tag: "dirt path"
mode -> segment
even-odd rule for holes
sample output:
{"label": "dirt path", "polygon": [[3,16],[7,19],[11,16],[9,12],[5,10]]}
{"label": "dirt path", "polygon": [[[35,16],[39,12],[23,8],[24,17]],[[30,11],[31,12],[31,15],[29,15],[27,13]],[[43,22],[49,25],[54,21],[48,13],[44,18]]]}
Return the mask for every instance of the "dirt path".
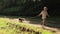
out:
{"label": "dirt path", "polygon": [[[43,27],[47,30],[49,30],[53,32],[57,32],[54,34],[60,34],[60,30],[56,28],[53,28],[46,26]],[[30,21],[25,21],[25,23],[30,24],[39,28],[42,28],[42,25],[38,24],[31,24]],[[37,22],[36,21],[36,23],[37,23]]]}
{"label": "dirt path", "polygon": [[[33,25],[34,26],[38,27],[38,28],[42,28],[42,25],[39,24],[37,24],[37,22],[35,21],[35,24],[33,22],[31,23],[31,21],[30,20],[26,20],[26,19],[23,21],[24,23]],[[44,27],[46,30],[50,30],[50,31],[57,32],[55,34],[60,34],[60,30],[56,28],[52,28],[52,27],[44,26]],[[18,19],[11,19],[12,21],[17,21],[18,22]],[[33,23],[33,24],[32,24]]]}

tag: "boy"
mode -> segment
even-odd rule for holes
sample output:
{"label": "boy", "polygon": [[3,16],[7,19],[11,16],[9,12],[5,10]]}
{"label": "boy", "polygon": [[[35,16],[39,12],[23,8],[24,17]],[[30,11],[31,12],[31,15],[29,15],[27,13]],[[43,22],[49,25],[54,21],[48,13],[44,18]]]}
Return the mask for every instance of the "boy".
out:
{"label": "boy", "polygon": [[41,12],[38,16],[42,16],[42,23],[43,21],[42,25],[44,25],[46,21],[46,17],[49,16],[47,12],[47,7],[44,6],[42,11]]}

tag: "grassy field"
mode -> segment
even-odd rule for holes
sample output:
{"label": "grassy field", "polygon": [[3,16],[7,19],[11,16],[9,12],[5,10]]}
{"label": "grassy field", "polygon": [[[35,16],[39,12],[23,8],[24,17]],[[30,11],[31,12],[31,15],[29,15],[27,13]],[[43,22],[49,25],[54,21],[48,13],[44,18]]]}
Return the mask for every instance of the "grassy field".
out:
{"label": "grassy field", "polygon": [[48,31],[50,30],[45,30],[41,28],[37,28],[37,27],[30,24],[23,23],[17,22],[19,21],[14,21],[9,18],[4,17],[0,17],[0,34],[53,34],[57,32]]}

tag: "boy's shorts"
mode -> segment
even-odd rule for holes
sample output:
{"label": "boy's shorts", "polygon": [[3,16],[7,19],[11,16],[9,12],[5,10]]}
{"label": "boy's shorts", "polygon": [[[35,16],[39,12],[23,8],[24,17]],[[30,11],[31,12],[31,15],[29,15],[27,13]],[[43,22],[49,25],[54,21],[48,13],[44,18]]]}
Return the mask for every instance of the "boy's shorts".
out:
{"label": "boy's shorts", "polygon": [[42,20],[45,20],[47,18],[42,18]]}

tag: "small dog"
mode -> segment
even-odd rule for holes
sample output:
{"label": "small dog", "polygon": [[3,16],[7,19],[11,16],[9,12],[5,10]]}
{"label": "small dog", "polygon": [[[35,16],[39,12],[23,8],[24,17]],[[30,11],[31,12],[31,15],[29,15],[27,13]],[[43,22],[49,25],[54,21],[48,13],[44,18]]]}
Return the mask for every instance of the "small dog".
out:
{"label": "small dog", "polygon": [[22,22],[25,21],[21,18],[19,18],[19,22]]}

